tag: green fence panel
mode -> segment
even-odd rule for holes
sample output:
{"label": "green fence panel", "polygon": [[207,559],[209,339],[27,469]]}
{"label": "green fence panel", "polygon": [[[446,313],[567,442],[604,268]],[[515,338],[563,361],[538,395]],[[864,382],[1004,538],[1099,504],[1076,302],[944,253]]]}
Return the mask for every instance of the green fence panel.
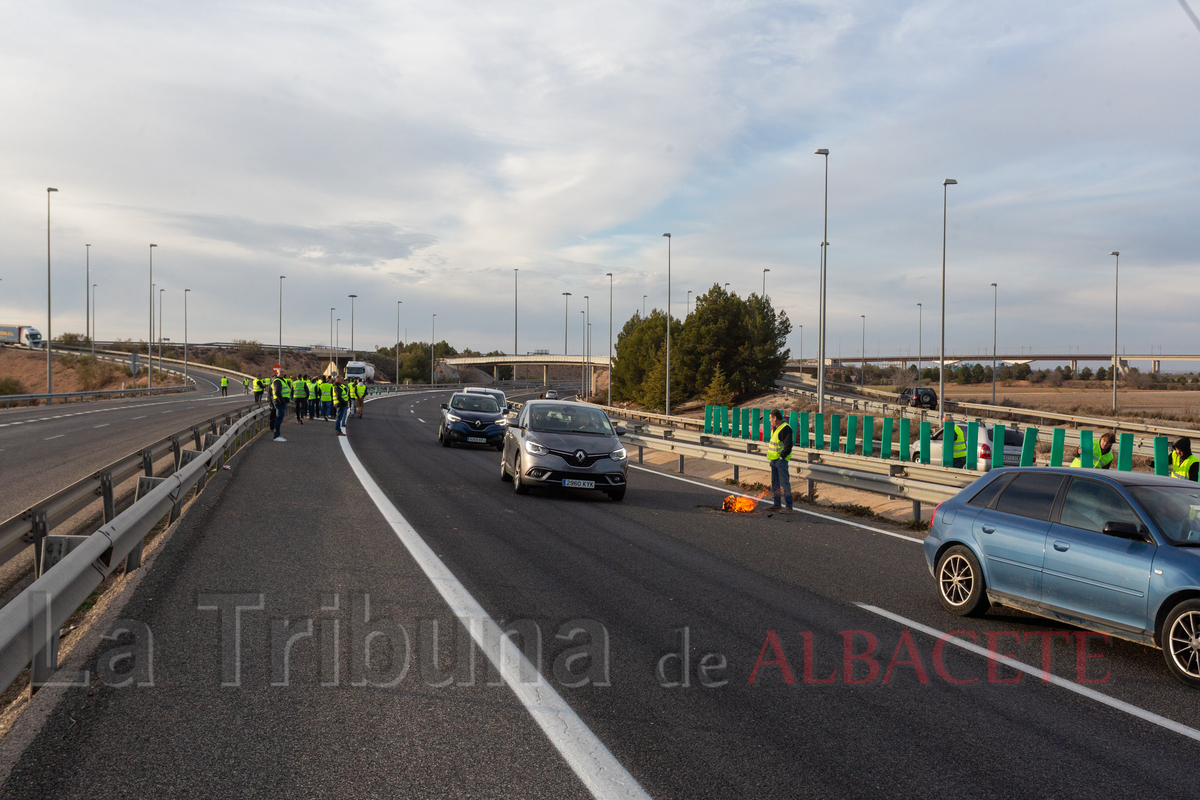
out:
{"label": "green fence panel", "polygon": [[[789,412],[788,423],[792,430],[793,438],[793,444],[800,441],[797,435],[797,430],[800,423],[798,417],[798,413],[794,411]],[[769,438],[769,431],[765,438]]]}
{"label": "green fence panel", "polygon": [[723,407],[722,416],[723,421],[722,432],[724,436],[732,436],[731,408],[727,407]]}
{"label": "green fence panel", "polygon": [[862,454],[865,456],[873,456],[875,451],[874,432],[874,418],[871,416],[864,416],[863,421],[863,430],[862,428],[863,439]]}
{"label": "green fence panel", "polygon": [[912,441],[911,440],[911,420],[906,417],[902,417],[899,422],[898,447],[898,458],[905,463],[911,460]]}
{"label": "green fence panel", "polygon": [[750,439],[751,416],[751,412],[749,408],[741,408],[742,430],[742,439]]}
{"label": "green fence panel", "polygon": [[1038,432],[1036,428],[1029,427],[1025,430],[1022,448],[1020,466],[1025,467],[1034,466],[1036,446]]}
{"label": "green fence panel", "polygon": [[968,422],[966,437],[966,461],[965,468],[971,470],[976,470],[978,463],[978,447],[979,423],[975,421]]}
{"label": "green fence panel", "polygon": [[841,414],[832,414],[830,417],[830,452],[841,452]]}
{"label": "green fence panel", "polygon": [[824,414],[818,411],[815,415],[814,429],[815,437],[815,441],[814,448],[822,451],[825,447],[825,435]]}
{"label": "green fence panel", "polygon": [[760,409],[754,408],[752,411],[752,418],[751,418],[753,434],[753,439],[757,441],[762,441],[762,413]]}
{"label": "green fence panel", "polygon": [[736,408],[731,408],[732,428],[731,435],[735,438],[741,438],[741,418],[740,409]]}
{"label": "green fence panel", "polygon": [[1165,476],[1169,475],[1169,466],[1170,462],[1169,455],[1168,438],[1164,436],[1156,436],[1154,439],[1154,467],[1156,475]]}
{"label": "green fence panel", "polygon": [[1085,469],[1089,469],[1093,468],[1093,456],[1094,452],[1093,437],[1093,432],[1089,430],[1080,430],[1080,447],[1081,451],[1080,458],[1080,466]]}
{"label": "green fence panel", "polygon": [[921,421],[920,426],[920,463],[925,464],[930,464],[930,443],[931,429],[929,421]]}
{"label": "green fence panel", "polygon": [[892,455],[893,429],[894,421],[892,417],[883,417],[880,444],[880,457],[884,459],[890,459]]}
{"label": "green fence panel", "polygon": [[[810,447],[809,423],[809,412],[801,412],[798,416],[798,437],[796,440],[801,448],[806,448]],[[797,418],[797,412],[790,412],[793,419]]]}
{"label": "green fence panel", "polygon": [[942,436],[942,454],[941,465],[945,467],[949,467],[953,466],[953,454],[955,438],[954,433],[954,423],[943,423]]}
{"label": "green fence panel", "polygon": [[1119,471],[1131,471],[1134,445],[1134,435],[1131,433],[1121,433],[1118,454],[1118,465],[1117,467]]}
{"label": "green fence panel", "polygon": [[845,445],[845,454],[856,454],[858,417],[854,415],[850,415],[847,419],[847,429]]}
{"label": "green fence panel", "polygon": [[992,439],[993,443],[992,458],[992,468],[1004,467],[1004,446],[1006,427],[998,424],[993,426]]}
{"label": "green fence panel", "polygon": [[1053,467],[1061,467],[1065,448],[1065,429],[1061,428],[1055,428],[1052,433],[1052,439],[1050,459],[1049,465]]}
{"label": "green fence panel", "polygon": [[713,407],[709,405],[705,405],[705,421],[704,430],[706,434],[712,434],[713,422]]}

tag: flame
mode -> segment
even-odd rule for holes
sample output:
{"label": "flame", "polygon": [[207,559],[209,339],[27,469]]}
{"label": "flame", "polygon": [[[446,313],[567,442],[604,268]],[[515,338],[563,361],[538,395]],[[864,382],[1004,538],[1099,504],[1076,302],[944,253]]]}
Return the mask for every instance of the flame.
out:
{"label": "flame", "polygon": [[[757,498],[746,497],[735,495],[729,495],[723,500],[722,509],[727,512],[746,513],[755,511],[757,504]],[[766,493],[758,495],[759,499]]]}

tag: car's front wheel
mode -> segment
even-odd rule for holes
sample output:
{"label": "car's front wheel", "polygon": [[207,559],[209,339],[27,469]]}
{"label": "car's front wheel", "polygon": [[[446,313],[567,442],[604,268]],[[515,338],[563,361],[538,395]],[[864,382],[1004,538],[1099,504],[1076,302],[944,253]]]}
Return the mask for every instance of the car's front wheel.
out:
{"label": "car's front wheel", "polygon": [[940,558],[935,570],[938,586],[938,596],[944,608],[951,613],[960,616],[973,616],[983,614],[989,607],[981,568],[978,561],[970,549],[961,545],[956,545],[947,549]]}
{"label": "car's front wheel", "polygon": [[1191,599],[1178,604],[1171,611],[1164,623],[1161,639],[1165,659],[1172,674],[1183,683],[1194,688],[1200,688],[1200,599]]}
{"label": "car's front wheel", "polygon": [[443,447],[450,447],[451,445],[450,437],[448,431],[441,429],[439,431],[439,438]]}
{"label": "car's front wheel", "polygon": [[522,479],[522,468],[519,454],[514,460],[514,466],[512,478],[514,493],[520,495],[528,494],[529,488]]}
{"label": "car's front wheel", "polygon": [[514,479],[512,477],[508,472],[502,456],[500,463],[500,479],[505,482],[510,482]]}

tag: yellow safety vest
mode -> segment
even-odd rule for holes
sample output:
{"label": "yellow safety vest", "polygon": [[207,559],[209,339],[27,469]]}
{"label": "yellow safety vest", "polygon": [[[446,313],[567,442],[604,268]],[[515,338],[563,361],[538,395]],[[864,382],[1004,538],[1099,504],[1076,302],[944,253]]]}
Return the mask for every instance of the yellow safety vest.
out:
{"label": "yellow safety vest", "polygon": [[221,377],[220,381],[220,385],[223,389],[228,387],[228,378],[226,377]]}
{"label": "yellow safety vest", "polygon": [[790,461],[792,453],[790,452],[785,456],[781,455],[783,450],[780,438],[780,434],[784,428],[791,428],[787,423],[781,423],[778,427],[772,430],[768,451],[768,461],[777,460],[781,458]]}
{"label": "yellow safety vest", "polygon": [[298,379],[293,381],[292,390],[293,398],[298,400],[301,399],[307,399],[307,383],[303,380]]}
{"label": "yellow safety vest", "polygon": [[957,424],[953,424],[954,432],[954,441],[952,454],[954,459],[966,458],[966,441],[962,430]]}
{"label": "yellow safety vest", "polygon": [[1200,461],[1194,454],[1184,459],[1180,459],[1177,452],[1171,452],[1170,471],[1170,475],[1179,478],[1186,480],[1190,479],[1189,475],[1191,466]]}
{"label": "yellow safety vest", "polygon": [[[1113,453],[1112,449],[1106,454],[1101,452],[1101,445],[1097,442],[1093,442],[1093,452],[1092,467],[1098,469],[1113,461]],[[1070,467],[1075,468],[1081,468],[1081,457],[1077,457],[1071,462]]]}
{"label": "yellow safety vest", "polygon": [[331,402],[333,399],[333,394],[334,384],[327,382],[320,383],[320,397],[323,402]]}
{"label": "yellow safety vest", "polygon": [[280,378],[276,378],[271,383],[272,399],[277,402],[289,400],[291,395],[290,384],[286,379]]}
{"label": "yellow safety vest", "polygon": [[356,398],[361,399],[365,396],[366,390],[366,386],[363,384],[355,384],[354,389]]}

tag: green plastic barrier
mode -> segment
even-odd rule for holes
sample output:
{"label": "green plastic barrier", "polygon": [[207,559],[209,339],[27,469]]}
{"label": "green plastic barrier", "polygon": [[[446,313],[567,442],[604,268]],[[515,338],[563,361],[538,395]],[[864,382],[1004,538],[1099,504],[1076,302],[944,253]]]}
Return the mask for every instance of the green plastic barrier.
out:
{"label": "green plastic barrier", "polygon": [[[791,428],[793,437],[793,444],[799,441],[797,434],[797,429],[799,424],[797,412],[793,411],[789,413],[788,423]],[[769,435],[765,438],[769,439]]]}
{"label": "green plastic barrier", "polygon": [[830,417],[830,452],[841,452],[841,414],[832,414]]}
{"label": "green plastic barrier", "polygon": [[890,459],[892,455],[893,429],[894,422],[893,417],[883,417],[880,445],[880,457],[884,459]]}
{"label": "green plastic barrier", "polygon": [[1093,441],[1093,432],[1088,430],[1080,430],[1080,446],[1081,450],[1080,461],[1080,466],[1085,469],[1093,469],[1093,463],[1094,446]]}
{"label": "green plastic barrier", "polygon": [[713,407],[709,405],[705,405],[705,421],[704,430],[706,434],[711,434],[713,431]]}
{"label": "green plastic barrier", "polygon": [[920,463],[928,465],[930,462],[930,443],[931,429],[929,421],[922,421],[920,424]]}
{"label": "green plastic barrier", "polygon": [[1169,475],[1169,451],[1168,438],[1164,436],[1156,436],[1154,439],[1154,467],[1156,475],[1165,476]]}
{"label": "green plastic barrier", "polygon": [[751,419],[753,435],[753,440],[760,441],[763,439],[762,434],[762,411],[755,407],[752,411]]}
{"label": "green plastic barrier", "polygon": [[862,455],[867,456],[873,456],[875,451],[874,436],[874,418],[871,416],[864,416],[863,421],[863,438]]}
{"label": "green plastic barrier", "polygon": [[[801,448],[806,448],[810,447],[809,423],[809,412],[803,412],[798,414],[798,436],[796,440]],[[793,419],[797,416],[797,412],[792,412]]]}
{"label": "green plastic barrier", "polygon": [[993,443],[992,460],[992,468],[1004,467],[1004,452],[1005,426],[998,424],[994,426],[992,436]]}
{"label": "green plastic barrier", "polygon": [[1065,448],[1065,429],[1059,428],[1055,428],[1052,433],[1052,440],[1050,460],[1049,465],[1053,467],[1061,467]]}
{"label": "green plastic barrier", "polygon": [[729,408],[721,405],[720,410],[720,434],[723,436],[730,436],[730,427]]}
{"label": "green plastic barrier", "polygon": [[941,465],[945,467],[953,467],[954,433],[954,423],[943,423],[942,442],[942,454]]}
{"label": "green plastic barrier", "polygon": [[971,470],[976,470],[978,462],[978,444],[979,424],[976,420],[968,423],[966,435],[966,461],[965,468]]}
{"label": "green plastic barrier", "polygon": [[898,458],[904,462],[908,462],[911,458],[911,422],[909,418],[905,417],[900,419],[898,441]]}
{"label": "green plastic barrier", "polygon": [[1038,432],[1036,428],[1029,427],[1025,430],[1022,448],[1020,466],[1025,467],[1033,466],[1035,459],[1035,450]]}
{"label": "green plastic barrier", "polygon": [[1134,435],[1131,433],[1121,433],[1120,438],[1118,454],[1118,463],[1117,467],[1119,471],[1131,471],[1134,445]]}
{"label": "green plastic barrier", "polygon": [[815,435],[815,449],[820,450],[824,450],[825,446],[825,437],[824,414],[818,411],[815,415],[814,429]]}
{"label": "green plastic barrier", "polygon": [[735,438],[741,438],[741,418],[740,409],[736,408],[732,408],[732,436]]}
{"label": "green plastic barrier", "polygon": [[748,408],[741,409],[742,415],[742,439],[750,439],[751,429],[751,410]]}
{"label": "green plastic barrier", "polygon": [[857,440],[858,434],[857,430],[858,422],[858,417],[854,415],[850,415],[847,419],[847,431],[845,445],[845,454],[856,454]]}

